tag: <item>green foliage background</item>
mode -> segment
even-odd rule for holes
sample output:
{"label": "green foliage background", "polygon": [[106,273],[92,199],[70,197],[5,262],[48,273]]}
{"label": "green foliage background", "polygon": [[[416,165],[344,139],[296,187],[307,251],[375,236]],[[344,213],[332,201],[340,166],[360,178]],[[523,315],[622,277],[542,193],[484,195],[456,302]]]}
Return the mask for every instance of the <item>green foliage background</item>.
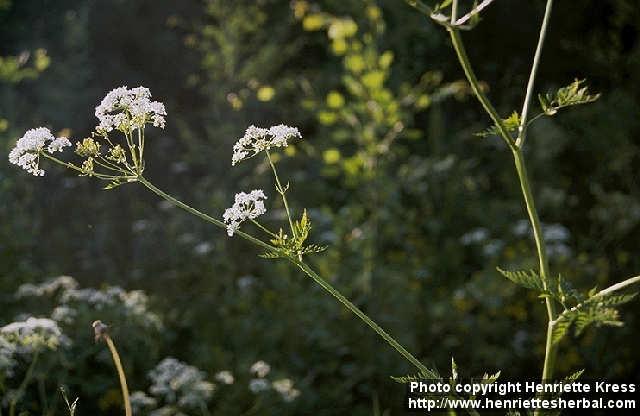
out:
{"label": "green foliage background", "polygon": [[[473,136],[489,123],[467,88],[444,31],[398,0],[285,1],[281,0],[133,0],[3,0],[0,9],[0,155],[4,156],[27,128],[44,124],[80,140],[94,127],[93,107],[113,87],[145,85],[168,107],[167,130],[148,131],[147,176],[164,189],[219,217],[237,190],[258,187],[273,189],[266,165],[246,163],[231,170],[231,146],[248,125],[288,124],[299,126],[305,139],[283,154],[281,172],[291,180],[290,200],[296,211],[306,207],[315,222],[315,243],[330,245],[328,251],[315,257],[314,266],[421,359],[445,372],[453,355],[463,374],[474,375],[501,370],[506,377],[538,377],[544,350],[544,306],[536,296],[506,282],[495,268],[532,269],[537,263],[532,240],[520,223],[526,219],[509,154],[497,138]],[[405,362],[351,315],[289,265],[260,259],[257,250],[165,205],[136,185],[103,192],[97,184],[51,168],[40,181],[6,164],[0,162],[0,325],[30,310],[12,297],[18,285],[62,274],[72,275],[87,287],[114,284],[147,291],[166,327],[143,343],[123,340],[121,350],[134,389],[146,386],[144,375],[162,356],[173,355],[212,373],[221,368],[239,369],[260,358],[291,375],[303,393],[293,404],[276,403],[260,410],[260,414],[366,414],[387,409],[401,414],[403,389],[388,378],[411,371]],[[578,287],[602,287],[640,271],[638,236],[640,232],[640,41],[640,11],[632,0],[557,2],[539,74],[540,94],[585,77],[602,96],[597,102],[536,123],[529,134],[527,156],[543,223],[567,232],[551,240],[552,268]],[[516,0],[492,4],[475,30],[465,36],[470,57],[504,117],[521,102],[544,2]],[[625,328],[588,331],[573,343],[562,342],[559,375],[586,368],[585,376],[640,380],[640,360],[636,346],[640,325],[637,303],[623,307]],[[110,367],[84,359],[75,363],[75,376],[63,381],[80,397],[79,414],[117,414],[117,384]],[[213,400],[212,414],[241,414],[243,402],[230,394]],[[93,349],[89,322],[75,341]],[[133,329],[127,322],[113,322],[115,339]],[[24,51],[32,51],[21,69],[12,66]],[[54,393],[60,380],[52,378],[46,388]],[[276,220],[280,214],[276,205],[269,215]]]}

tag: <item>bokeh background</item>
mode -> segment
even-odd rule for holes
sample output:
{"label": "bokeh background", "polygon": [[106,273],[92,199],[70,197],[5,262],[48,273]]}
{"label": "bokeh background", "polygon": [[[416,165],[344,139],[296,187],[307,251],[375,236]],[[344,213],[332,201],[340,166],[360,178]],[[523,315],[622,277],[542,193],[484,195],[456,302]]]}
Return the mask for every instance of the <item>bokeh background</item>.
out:
{"label": "bokeh background", "polygon": [[[94,108],[108,91],[120,85],[148,87],[169,113],[166,130],[148,130],[147,177],[171,194],[219,218],[238,190],[262,188],[274,194],[268,165],[256,159],[231,168],[231,146],[248,125],[298,125],[305,139],[279,155],[281,174],[291,182],[291,203],[297,212],[307,208],[315,225],[311,239],[330,248],[311,259],[312,265],[425,362],[447,375],[453,356],[463,377],[501,370],[505,378],[538,377],[542,363],[546,313],[539,298],[506,282],[494,268],[536,268],[537,261],[510,154],[498,138],[475,137],[489,122],[466,86],[445,31],[399,0],[287,0],[0,0],[0,154],[3,159],[27,128],[43,125],[76,139],[86,137],[95,125]],[[254,247],[163,203],[135,183],[105,192],[99,183],[53,167],[37,179],[6,163],[0,163],[0,325],[24,314],[49,317],[56,300],[30,302],[15,294],[19,286],[63,275],[73,276],[83,288],[143,290],[162,326],[146,326],[88,305],[65,330],[75,346],[42,363],[27,394],[25,409],[40,414],[46,401],[49,414],[63,414],[58,385],[80,398],[79,414],[120,414],[118,384],[104,346],[94,344],[89,323],[94,319],[109,319],[134,391],[148,388],[148,373],[163,357],[172,356],[200,368],[208,377],[225,368],[237,375],[234,385],[220,387],[209,402],[209,414],[402,415],[404,388],[388,377],[413,371],[405,361],[311,281],[285,263],[261,259]],[[640,228],[640,42],[640,8],[633,0],[558,2],[554,10],[539,75],[538,92],[547,92],[585,77],[600,101],[537,122],[530,132],[526,154],[552,258],[552,269],[580,288],[602,287],[640,272],[639,242]],[[491,5],[477,29],[463,34],[474,67],[503,116],[519,110],[545,2],[515,0]],[[585,378],[614,378],[640,382],[638,303],[623,306],[624,328],[591,329],[579,338],[562,341],[559,375],[585,368]],[[259,399],[247,389],[248,367],[260,358],[271,364],[273,374],[291,378],[302,394],[290,404],[267,392]],[[273,198],[266,223],[277,225],[283,213]],[[3,385],[13,389],[25,370],[24,364]]]}

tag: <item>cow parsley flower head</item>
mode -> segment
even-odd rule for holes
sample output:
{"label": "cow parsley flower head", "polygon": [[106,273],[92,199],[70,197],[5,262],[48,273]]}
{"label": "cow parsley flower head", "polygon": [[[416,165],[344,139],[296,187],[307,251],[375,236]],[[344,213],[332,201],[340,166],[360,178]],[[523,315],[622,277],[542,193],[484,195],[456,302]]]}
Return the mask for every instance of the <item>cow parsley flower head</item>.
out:
{"label": "cow parsley flower head", "polygon": [[223,370],[216,373],[214,377],[216,381],[220,382],[220,383],[229,385],[234,383],[235,379],[233,375],[230,371],[226,370]]}
{"label": "cow parsley flower head", "polygon": [[241,192],[235,195],[235,201],[232,207],[226,209],[223,215],[224,222],[227,226],[227,232],[229,236],[232,236],[239,228],[242,222],[246,221],[248,219],[254,219],[266,212],[264,201],[267,197],[262,190],[254,190],[248,193]]}
{"label": "cow parsley flower head", "polygon": [[147,123],[151,123],[156,127],[165,128],[165,117],[167,114],[163,103],[156,101],[151,101],[151,94],[149,89],[141,86],[136,88],[128,89],[125,85],[114,89],[107,94],[99,105],[95,109],[95,116],[99,119],[99,124],[95,130],[106,133],[114,129],[124,132],[129,132],[135,129],[143,128]]}
{"label": "cow parsley flower head", "polygon": [[166,402],[176,403],[180,406],[195,408],[202,408],[211,397],[216,385],[205,380],[205,374],[197,368],[182,362],[174,358],[169,357],[160,362],[149,374],[149,377],[153,383],[149,390],[151,394],[157,397],[163,397]]}
{"label": "cow parsley flower head", "polygon": [[57,323],[54,320],[46,318],[38,318],[30,317],[23,321],[16,321],[0,328],[0,334],[10,341],[12,341],[23,348],[27,352],[44,347],[51,349],[56,349],[62,343],[68,342]]}
{"label": "cow parsley flower head", "polygon": [[262,360],[259,360],[252,365],[250,369],[251,373],[255,373],[258,377],[263,378],[270,372],[271,368],[269,364]]}
{"label": "cow parsley flower head", "polygon": [[248,386],[250,391],[254,393],[258,393],[269,390],[270,388],[270,384],[268,380],[261,378],[257,378],[255,379],[251,379]]}
{"label": "cow parsley flower head", "polygon": [[243,160],[250,158],[263,151],[269,150],[273,147],[284,147],[288,146],[288,140],[295,138],[303,138],[297,128],[280,124],[269,128],[269,129],[257,127],[252,125],[247,128],[243,137],[239,139],[233,147],[232,166]]}
{"label": "cow parsley flower head", "polygon": [[296,399],[300,395],[300,391],[294,388],[293,381],[287,378],[283,378],[285,379],[280,379],[273,382],[272,386],[275,391],[279,393],[286,402],[290,402]]}
{"label": "cow parsley flower head", "polygon": [[9,159],[10,163],[17,165],[35,176],[44,176],[44,170],[39,167],[40,154],[45,151],[51,154],[64,150],[63,148],[71,145],[70,141],[64,137],[55,138],[49,129],[42,127],[29,130],[17,141],[15,147],[9,152]]}

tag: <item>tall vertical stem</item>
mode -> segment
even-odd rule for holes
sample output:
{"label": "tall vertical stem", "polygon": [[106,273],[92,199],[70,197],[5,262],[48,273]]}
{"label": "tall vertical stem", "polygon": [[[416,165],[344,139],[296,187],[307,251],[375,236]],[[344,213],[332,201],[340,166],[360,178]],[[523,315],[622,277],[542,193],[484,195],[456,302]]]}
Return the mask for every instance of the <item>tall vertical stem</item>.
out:
{"label": "tall vertical stem", "polygon": [[519,128],[518,137],[515,144],[519,147],[522,147],[526,138],[529,107],[534,88],[537,71],[539,65],[542,48],[546,37],[548,23],[550,19],[551,12],[553,4],[553,0],[547,0],[544,17],[542,22],[538,41],[527,86],[526,95],[525,97],[521,114],[521,122]]}

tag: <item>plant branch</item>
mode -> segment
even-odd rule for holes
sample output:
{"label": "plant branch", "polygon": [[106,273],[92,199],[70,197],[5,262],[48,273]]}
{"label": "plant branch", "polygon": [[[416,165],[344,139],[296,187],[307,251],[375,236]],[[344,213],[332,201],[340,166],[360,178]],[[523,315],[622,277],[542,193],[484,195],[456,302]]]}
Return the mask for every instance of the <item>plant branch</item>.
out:
{"label": "plant branch", "polygon": [[551,12],[553,4],[553,0],[547,0],[544,16],[540,30],[538,42],[534,56],[533,62],[527,86],[526,95],[525,97],[521,114],[521,122],[519,128],[518,137],[515,144],[519,147],[523,147],[525,140],[528,126],[527,119],[528,119],[529,107],[534,88],[536,75],[539,65],[542,48],[546,37],[548,23],[550,19]]}
{"label": "plant branch", "polygon": [[638,276],[632,277],[611,286],[598,292],[595,296],[604,296],[614,292],[622,289],[628,286],[633,284],[640,283],[640,275]]}
{"label": "plant branch", "polygon": [[282,199],[285,208],[289,223],[293,238],[297,238],[287,199],[285,193],[288,188],[287,184],[287,189],[283,188],[281,183],[275,166],[270,155],[270,153],[267,149],[265,152],[267,156],[270,165],[274,174],[276,182],[276,188]]}
{"label": "plant branch", "polygon": [[449,27],[449,30],[452,42],[460,63],[475,95],[496,126],[500,135],[511,149],[513,150],[515,146],[515,142],[504,125],[503,121],[487,97],[481,89],[477,78],[471,66],[458,30]]}
{"label": "plant branch", "polygon": [[[429,369],[410,353],[397,341],[336,289],[314,271],[304,262],[299,257],[288,255],[287,259],[302,270],[306,274],[310,277],[326,291],[334,297],[378,334],[392,347],[419,370],[422,372],[432,373]],[[164,199],[172,203],[182,209],[208,222],[221,228],[226,229],[226,225],[222,222],[182,202],[163,191],[141,176],[137,180],[154,193]],[[236,231],[237,235],[271,252],[280,253],[280,251],[275,247],[241,231]]]}

